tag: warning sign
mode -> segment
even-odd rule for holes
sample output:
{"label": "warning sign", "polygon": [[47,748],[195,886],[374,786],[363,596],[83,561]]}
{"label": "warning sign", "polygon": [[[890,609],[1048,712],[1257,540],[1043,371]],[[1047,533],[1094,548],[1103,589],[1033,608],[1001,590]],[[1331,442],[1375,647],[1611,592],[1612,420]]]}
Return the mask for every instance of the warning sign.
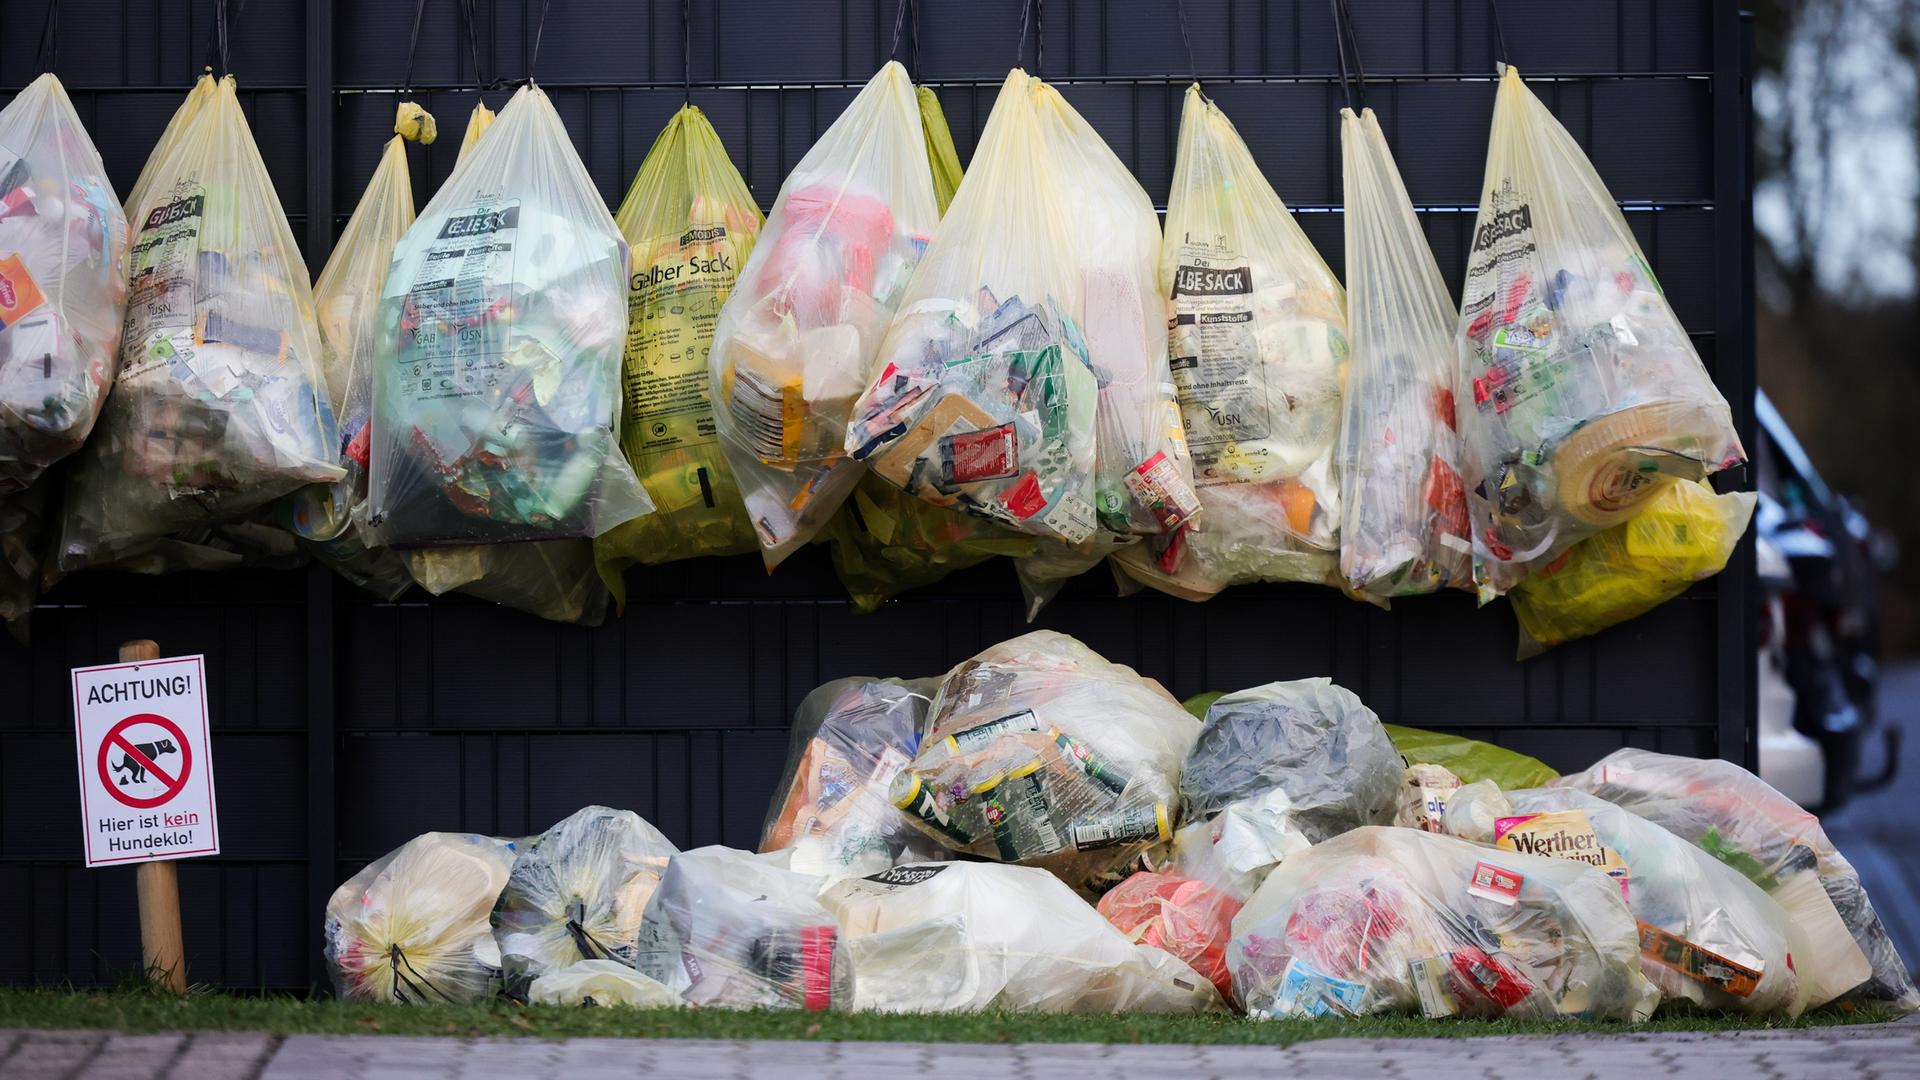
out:
{"label": "warning sign", "polygon": [[72,672],[86,865],[95,866],[219,853],[202,656],[191,656],[76,669]]}

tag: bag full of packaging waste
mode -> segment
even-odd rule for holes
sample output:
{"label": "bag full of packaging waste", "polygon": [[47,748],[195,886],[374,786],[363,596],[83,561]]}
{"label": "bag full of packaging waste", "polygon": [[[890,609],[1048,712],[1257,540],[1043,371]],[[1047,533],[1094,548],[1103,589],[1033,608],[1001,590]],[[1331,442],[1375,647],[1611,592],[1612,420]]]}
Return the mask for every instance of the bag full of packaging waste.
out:
{"label": "bag full of packaging waste", "polygon": [[383,292],[375,370],[367,523],[376,541],[394,548],[591,537],[653,509],[617,444],[621,351],[627,333],[627,247],[545,92],[530,84],[519,89],[484,136],[461,160],[395,249]]}
{"label": "bag full of packaging waste", "polygon": [[393,251],[416,219],[406,146],[409,141],[430,142],[437,133],[432,116],[412,101],[398,105],[393,137],[385,144],[380,160],[313,288],[322,351],[321,367],[338,425],[337,462],[348,474],[332,486],[303,488],[282,505],[283,522],[321,561],[353,583],[388,600],[396,599],[414,582],[400,553],[367,546],[355,519],[364,519],[371,446],[375,353],[381,334],[379,310]]}
{"label": "bag full of packaging waste", "polygon": [[684,1004],[677,994],[652,978],[642,974],[626,963],[604,959],[588,959],[534,979],[528,989],[528,1003],[535,1004],[574,1006],[628,1006],[640,1008],[660,1008],[677,1007]]}
{"label": "bag full of packaging waste", "polygon": [[655,827],[630,811],[590,805],[565,818],[519,848],[492,917],[501,955],[507,995],[525,1000],[531,980],[562,970],[585,959],[610,959],[632,965],[643,915],[676,849]]}
{"label": "bag full of packaging waste", "polygon": [[1179,777],[1184,814],[1190,820],[1209,818],[1234,803],[1277,788],[1287,792],[1290,815],[1309,840],[1315,843],[1356,827],[1389,824],[1397,807],[1404,766],[1376,715],[1351,692],[1322,677],[1266,685],[1221,696],[1213,702]]}
{"label": "bag full of packaging waste", "polygon": [[1152,587],[1186,599],[1202,600],[1231,584],[1258,581],[1338,581],[1340,498],[1337,455],[1349,350],[1346,293],[1261,172],[1231,120],[1195,86],[1185,94],[1160,267],[1161,295],[1172,297],[1171,363],[1202,513],[1193,525],[1124,550],[1116,558],[1123,571]]}
{"label": "bag full of packaging waste", "polygon": [[1342,834],[1290,858],[1271,873],[1234,920],[1227,955],[1234,987],[1249,1015],[1258,1018],[1410,1014],[1491,1018],[1641,1020],[1652,1014],[1660,993],[1643,974],[1637,926],[1613,878],[1585,864],[1497,850],[1456,838],[1412,829],[1370,826]]}
{"label": "bag full of packaging waste", "polygon": [[1805,1005],[1794,964],[1811,946],[1777,903],[1737,871],[1659,825],[1611,803],[1570,788],[1541,788],[1504,791],[1484,780],[1461,788],[1449,801],[1443,817],[1444,832],[1501,849],[1585,863],[1613,877],[1638,924],[1643,971],[1669,1002],[1683,1002],[1714,1011],[1796,1017]]}
{"label": "bag full of packaging waste", "polygon": [[129,246],[127,222],[97,151],[59,80],[51,73],[40,75],[0,110],[0,494],[22,491],[51,465],[79,448],[86,440],[102,408],[116,370],[126,301]]}
{"label": "bag full of packaging waste", "polygon": [[1176,528],[1198,510],[1166,359],[1165,306],[1155,277],[1161,238],[1150,200],[1092,127],[1053,88],[1017,69],[1005,79],[966,176],[908,290],[876,362],[879,371],[856,406],[846,448],[906,492],[1077,551],[1071,573],[1096,565],[1108,547],[1092,546],[1097,529],[1111,536],[1158,534]]}
{"label": "bag full of packaging waste", "polygon": [[1185,819],[1159,860],[1158,867],[1186,879],[1201,882],[1217,892],[1242,902],[1251,896],[1272,869],[1293,854],[1306,850],[1313,843],[1294,814],[1292,800],[1284,789],[1277,787],[1229,803],[1211,816]]}
{"label": "bag full of packaging waste", "polygon": [[1809,945],[1793,959],[1809,1008],[1843,998],[1887,1002],[1904,1011],[1920,1010],[1920,996],[1853,867],[1828,839],[1817,818],[1740,766],[1721,760],[1692,758],[1624,748],[1600,760],[1584,772],[1560,778],[1553,785],[1585,791],[1660,825],[1734,868],[1767,892],[1797,926]]}
{"label": "bag full of packaging waste", "polygon": [[786,868],[780,855],[757,854],[711,845],[674,856],[645,912],[636,953],[636,969],[673,990],[694,1007],[802,1009],[815,1012],[850,1008],[855,978],[835,921],[817,898],[823,880]]}
{"label": "bag full of packaging waste", "polygon": [[584,540],[559,540],[407,550],[401,552],[413,580],[429,593],[436,596],[456,592],[557,622],[596,626],[605,619],[608,593],[597,567],[592,543]]}
{"label": "bag full of packaging waste", "polygon": [[1677,480],[1646,498],[1636,516],[1581,541],[1516,585],[1507,595],[1520,627],[1518,658],[1526,659],[1565,641],[1590,635],[1636,617],[1680,595],[1691,585],[1721,572],[1750,523],[1756,500],[1755,492],[1716,494],[1705,484]]}
{"label": "bag full of packaging waste", "polygon": [[1652,494],[1675,479],[1692,480],[1745,461],[1727,404],[1709,377],[1612,197],[1576,142],[1508,65],[1497,93],[1481,203],[1471,244],[1462,298],[1455,400],[1464,447],[1463,474],[1474,544],[1475,578],[1483,602],[1506,591],[1580,540],[1634,516]]}
{"label": "bag full of packaging waste", "polygon": [[1102,896],[1096,905],[1099,913],[1134,942],[1159,948],[1182,960],[1215,986],[1224,1000],[1232,1000],[1232,987],[1224,956],[1233,920],[1243,901],[1206,883],[1164,871],[1136,873]]}
{"label": "bag full of packaging waste", "polygon": [[903,861],[936,861],[946,850],[917,830],[896,809],[890,797],[895,777],[911,763],[927,730],[931,700],[938,681],[856,677],[832,681],[809,693],[798,708],[790,736],[788,759],[761,834],[760,851],[791,851],[790,868],[831,881],[876,872]]}
{"label": "bag full of packaging waste", "polygon": [[1454,307],[1373,110],[1341,110],[1345,194],[1346,276],[1351,355],[1339,454],[1342,513],[1340,556],[1345,583],[1353,590],[1382,598],[1471,585],[1471,554],[1454,398]]}
{"label": "bag full of packaging waste", "polygon": [[843,928],[845,950],[854,967],[855,1009],[886,1012],[1197,1013],[1221,1009],[1221,998],[1207,979],[1164,949],[1133,943],[1056,877],[1036,868],[969,862],[902,865],[867,877],[844,880],[827,889],[820,898]]}
{"label": "bag full of packaging waste", "polygon": [[716,426],[770,569],[819,532],[850,492],[865,468],[846,454],[847,425],[893,313],[939,219],[914,89],[904,67],[890,61],[872,78],[789,175],[715,330],[711,369]]}
{"label": "bag full of packaging waste", "polygon": [[656,511],[623,524],[595,541],[602,571],[615,595],[624,599],[622,572],[627,566],[757,551],[754,530],[716,433],[709,364],[719,312],[734,288],[759,233],[763,218],[745,181],[729,159],[716,131],[699,107],[687,103],[668,122],[641,165],[615,216],[631,252],[623,365],[621,445],[653,502]]}
{"label": "bag full of packaging waste", "polygon": [[307,270],[250,132],[231,76],[215,82],[209,74],[175,116],[128,205],[133,234],[131,277],[119,369],[112,394],[70,480],[60,562],[63,570],[114,562],[178,531],[241,519],[305,485],[333,483],[345,475],[336,462],[336,427],[319,365],[321,351]]}
{"label": "bag full of packaging waste", "polygon": [[1073,638],[1051,631],[1037,631],[1000,643],[961,663],[942,680],[932,707],[931,726],[910,766],[895,775],[890,795],[907,819],[950,850],[987,859],[1043,867],[1083,891],[1115,876],[1145,848],[1170,840],[1177,811],[1177,777],[1200,727],[1157,682],[1107,660]]}
{"label": "bag full of packaging waste", "polygon": [[502,958],[488,918],[507,881],[516,855],[510,842],[473,834],[431,832],[422,834],[367,866],[336,889],[326,908],[325,956],[336,996],[343,1000],[435,1004],[464,1004],[488,1000],[499,991]]}

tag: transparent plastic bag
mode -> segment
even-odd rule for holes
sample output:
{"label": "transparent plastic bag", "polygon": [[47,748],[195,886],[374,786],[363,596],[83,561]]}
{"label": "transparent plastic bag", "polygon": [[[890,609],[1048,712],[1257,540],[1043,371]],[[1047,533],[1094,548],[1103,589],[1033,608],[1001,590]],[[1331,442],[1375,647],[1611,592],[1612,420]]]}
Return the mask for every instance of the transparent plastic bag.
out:
{"label": "transparent plastic bag", "polygon": [[1712,383],[1614,201],[1576,142],[1508,65],[1496,98],[1484,186],[1463,289],[1455,399],[1464,446],[1463,473],[1473,531],[1476,584],[1483,602],[1503,593],[1581,539],[1638,513],[1645,499],[1675,477],[1694,480],[1745,460],[1726,402]]}
{"label": "transparent plastic bag", "polygon": [[1466,782],[1489,780],[1507,789],[1542,787],[1559,776],[1557,772],[1539,760],[1486,742],[1440,732],[1385,723],[1384,727],[1398,753],[1410,763],[1440,765]]}
{"label": "transparent plastic bag", "polygon": [[933,705],[930,730],[910,768],[895,776],[891,799],[914,824],[951,850],[986,858],[1038,866],[1089,892],[1148,847],[1172,838],[1179,767],[1200,728],[1157,683],[1106,659],[1072,638],[1050,631],[1036,631],[996,645],[959,665],[943,679]]}
{"label": "transparent plastic bag", "polygon": [[1197,1013],[1221,1008],[1219,996],[1208,980],[1164,950],[1131,942],[1060,881],[1040,869],[958,862],[902,866],[831,886],[820,898],[840,923],[854,971],[855,1009],[886,1012]]}
{"label": "transparent plastic bag", "polygon": [[711,370],[716,425],[770,570],[817,534],[849,494],[865,468],[846,454],[847,422],[902,292],[939,220],[913,86],[903,66],[890,61],[872,78],[788,176],[715,332]]}
{"label": "transparent plastic bag", "polygon": [[1756,497],[1752,491],[1715,495],[1707,484],[1676,480],[1647,498],[1634,518],[1585,539],[1520,582],[1507,594],[1520,628],[1517,658],[1527,659],[1568,640],[1587,636],[1639,616],[1680,595],[1690,586],[1723,570],[1751,520]]}
{"label": "transparent plastic bag", "polygon": [[1173,302],[1172,364],[1202,515],[1191,528],[1119,553],[1121,568],[1149,586],[1190,599],[1203,599],[1232,584],[1255,581],[1329,582],[1338,576],[1340,507],[1336,457],[1348,353],[1345,293],[1264,176],[1233,124],[1195,85],[1186,92],[1169,202],[1159,284]]}
{"label": "transparent plastic bag", "polygon": [[1220,696],[1208,707],[1205,720],[1179,775],[1183,814],[1190,820],[1205,820],[1231,804],[1277,788],[1287,792],[1292,820],[1315,843],[1354,828],[1392,822],[1404,774],[1401,759],[1375,714],[1352,693],[1323,677],[1267,685]]}
{"label": "transparent plastic bag", "polygon": [[622,448],[647,489],[656,511],[622,525],[596,540],[596,553],[609,588],[624,603],[623,571],[628,565],[663,563],[691,557],[747,553],[757,549],[755,532],[716,434],[708,363],[718,316],[749,257],[762,223],[759,208],[710,123],[698,108],[688,103],[669,121],[640,167],[615,217],[632,252],[623,376]]}
{"label": "transparent plastic bag", "polygon": [[880,370],[856,407],[846,447],[901,490],[1043,539],[1037,559],[1055,545],[1053,581],[1096,565],[1107,552],[1095,535],[1147,534],[1176,529],[1196,511],[1184,438],[1172,397],[1163,329],[1166,311],[1154,274],[1161,238],[1150,200],[1092,127],[1051,87],[1016,68],[1003,84],[968,173],[910,285],[875,365]]}
{"label": "transparent plastic bag", "polygon": [[1668,1001],[1684,1002],[1714,1011],[1796,1016],[1805,1008],[1793,959],[1807,955],[1808,942],[1779,906],[1743,875],[1662,827],[1604,800],[1569,788],[1537,788],[1502,792],[1497,785],[1483,781],[1460,788],[1448,803],[1441,824],[1447,834],[1513,851],[1579,862],[1600,869],[1614,879],[1639,925],[1643,972]]}
{"label": "transparent plastic bag", "polygon": [[1236,990],[1249,1015],[1258,1018],[1383,1014],[1635,1021],[1649,1017],[1660,996],[1642,972],[1638,929],[1616,883],[1603,872],[1576,862],[1505,852],[1440,834],[1390,827],[1368,827],[1339,835],[1289,859],[1272,873],[1234,919],[1227,957]]}
{"label": "transparent plastic bag", "polygon": [[608,592],[596,565],[593,544],[582,539],[407,550],[401,553],[412,580],[433,596],[457,592],[557,622],[596,626],[605,620]]}
{"label": "transparent plastic bag", "polygon": [[626,328],[627,248],[545,93],[530,84],[517,91],[486,136],[462,159],[394,251],[383,292],[376,358],[367,527],[378,544],[406,547],[592,537],[653,509],[617,444],[621,348]]}
{"label": "transparent plastic bag", "polygon": [[372,429],[375,352],[381,333],[379,310],[393,251],[415,220],[412,180],[407,158],[407,141],[432,141],[433,119],[418,104],[403,101],[397,109],[394,131],[354,211],[315,284],[314,297],[322,350],[322,371],[338,425],[337,461],[348,475],[332,486],[303,488],[285,503],[286,525],[324,563],[351,582],[389,600],[397,599],[414,583],[400,554],[367,545],[355,520],[365,514]]}
{"label": "transparent plastic bag", "polygon": [[1251,896],[1272,869],[1291,855],[1309,848],[1313,843],[1293,814],[1293,803],[1283,788],[1275,788],[1227,804],[1211,817],[1187,820],[1176,832],[1161,864],[1185,878],[1201,882],[1240,902]]}
{"label": "transparent plastic bag", "polygon": [[628,1006],[642,1008],[671,1008],[685,1004],[672,990],[624,963],[602,959],[588,959],[534,979],[528,990],[529,1004],[573,1006]]}
{"label": "transparent plastic bag", "polygon": [[1853,868],[1828,839],[1817,818],[1746,770],[1725,760],[1691,758],[1625,748],[1609,755],[1582,773],[1562,777],[1553,785],[1586,791],[1664,827],[1736,869],[1768,893],[1798,925],[1809,945],[1794,961],[1810,1008],[1841,998],[1885,1001],[1904,1011],[1920,1010],[1920,996]]}
{"label": "transparent plastic bag", "polygon": [[520,847],[492,916],[508,995],[525,1000],[532,980],[564,969],[584,959],[608,959],[633,964],[643,915],[677,849],[657,829],[633,812],[591,805],[574,813]]}
{"label": "transparent plastic bag", "polygon": [[1191,966],[1199,974],[1210,981],[1226,1001],[1232,999],[1232,986],[1225,959],[1232,919],[1242,907],[1242,901],[1205,883],[1170,872],[1142,872],[1133,875],[1101,897],[1096,907],[1100,914],[1136,943],[1159,948]]}
{"label": "transparent plastic bag", "polygon": [[336,426],[319,368],[321,352],[307,270],[251,135],[231,76],[199,89],[174,117],[185,128],[164,137],[128,219],[134,224],[132,276],[119,373],[100,420],[70,479],[60,562],[68,570],[120,560],[173,533],[246,517],[306,484],[335,482],[345,475],[335,462]]}
{"label": "transparent plastic bag", "polygon": [[430,832],[411,840],[367,866],[337,888],[326,906],[325,957],[337,997],[343,1000],[432,1004],[464,1004],[488,1000],[499,990],[501,958],[488,918],[508,879],[515,856],[511,842],[473,834]]}
{"label": "transparent plastic bag", "polygon": [[126,301],[129,243],[126,218],[113,192],[102,161],[58,79],[49,73],[39,76],[0,111],[0,494],[23,490],[49,466],[81,447],[94,426],[115,373]]}
{"label": "transparent plastic bag", "polygon": [[1381,598],[1472,586],[1471,555],[1454,398],[1454,307],[1373,110],[1340,111],[1345,184],[1346,274],[1351,359],[1345,394],[1340,455],[1342,573],[1349,588]]}
{"label": "transparent plastic bag", "polygon": [[912,761],[928,728],[931,699],[939,681],[855,677],[831,681],[808,694],[798,708],[790,734],[788,758],[761,833],[761,852],[789,850],[791,868],[829,881],[876,872],[904,861],[933,861],[945,851],[911,827],[888,798],[894,777]]}
{"label": "transparent plastic bag", "polygon": [[637,970],[665,985],[696,1007],[803,1009],[807,1011],[845,1010],[852,1005],[854,976],[834,919],[816,898],[822,880],[784,868],[777,858],[711,845],[674,856],[646,909],[635,957]]}

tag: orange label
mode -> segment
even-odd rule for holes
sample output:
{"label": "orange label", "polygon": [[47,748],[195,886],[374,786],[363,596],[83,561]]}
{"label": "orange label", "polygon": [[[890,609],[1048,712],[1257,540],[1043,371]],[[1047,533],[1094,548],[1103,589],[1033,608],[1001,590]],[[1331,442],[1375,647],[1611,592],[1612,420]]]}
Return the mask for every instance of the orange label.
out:
{"label": "orange label", "polygon": [[0,328],[14,324],[42,303],[44,298],[35,281],[18,255],[12,255],[0,260]]}
{"label": "orange label", "polygon": [[1638,921],[1642,958],[1674,970],[1686,977],[1716,988],[1736,997],[1745,998],[1754,993],[1762,976],[1762,971],[1711,952],[1666,930],[1643,921]]}

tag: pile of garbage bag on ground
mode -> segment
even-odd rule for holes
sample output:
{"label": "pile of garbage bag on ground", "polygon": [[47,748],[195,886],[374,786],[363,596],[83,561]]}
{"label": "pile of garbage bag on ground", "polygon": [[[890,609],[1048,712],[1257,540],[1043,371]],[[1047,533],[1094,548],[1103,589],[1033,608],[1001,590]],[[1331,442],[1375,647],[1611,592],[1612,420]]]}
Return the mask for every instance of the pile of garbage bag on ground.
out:
{"label": "pile of garbage bag on ground", "polygon": [[412,1003],[508,1000],[547,1004],[903,1012],[1242,1013],[1256,1019],[1375,1015],[1640,1021],[1665,1008],[1785,1018],[1826,1005],[1920,1011],[1920,998],[1854,873],[1813,818],[1738,765],[1626,749],[1568,777],[1521,753],[1446,733],[1385,725],[1356,695],[1324,678],[1281,682],[1179,704],[1159,684],[1063,635],[1041,630],[989,647],[937,677],[839,678],[804,699],[756,853],[718,845],[684,851],[634,812],[590,805],[529,839],[428,832],[369,865],[338,888],[327,909],[326,958],[339,997]]}

